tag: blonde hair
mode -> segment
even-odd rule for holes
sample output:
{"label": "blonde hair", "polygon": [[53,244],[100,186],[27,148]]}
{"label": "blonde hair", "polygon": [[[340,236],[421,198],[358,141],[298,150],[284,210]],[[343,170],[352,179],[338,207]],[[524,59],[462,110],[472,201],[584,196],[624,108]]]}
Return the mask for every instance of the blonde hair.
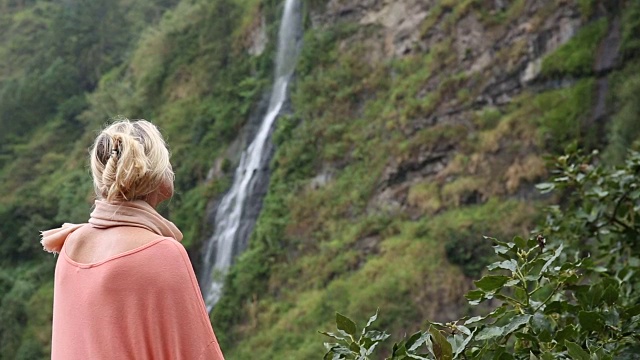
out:
{"label": "blonde hair", "polygon": [[169,159],[170,155],[162,135],[156,126],[145,120],[131,121],[125,118],[121,118],[106,128],[98,135],[90,152],[91,166],[95,191],[98,198],[110,202],[129,201],[143,199],[158,189],[165,182],[169,182],[172,187],[174,176]]}

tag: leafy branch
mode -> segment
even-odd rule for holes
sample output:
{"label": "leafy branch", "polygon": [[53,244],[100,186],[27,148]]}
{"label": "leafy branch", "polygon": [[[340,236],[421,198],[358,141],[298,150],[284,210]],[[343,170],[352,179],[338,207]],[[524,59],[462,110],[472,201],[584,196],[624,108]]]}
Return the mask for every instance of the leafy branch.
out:
{"label": "leafy branch", "polygon": [[[537,187],[544,192],[564,192],[569,197],[562,209],[558,205],[547,208],[544,222],[531,238],[515,237],[510,243],[485,237],[494,244],[493,248],[498,260],[488,266],[485,276],[474,282],[477,288],[464,295],[472,307],[491,300],[499,300],[498,306],[487,314],[464,318],[445,324],[430,322],[428,327],[393,345],[388,360],[421,359],[425,360],[482,359],[624,359],[640,352],[640,308],[638,291],[640,287],[640,262],[636,238],[640,238],[640,225],[635,222],[640,206],[640,191],[636,178],[640,165],[640,153],[631,153],[624,167],[610,169],[593,166],[597,153],[584,155],[575,149],[571,153],[556,159],[556,178]],[[335,360],[345,359],[364,360],[371,359],[377,346],[389,337],[385,332],[368,330],[379,316],[377,312],[370,319],[356,340],[356,324],[342,314],[336,314],[337,334],[322,332],[338,342],[326,345],[327,351],[324,358]]]}

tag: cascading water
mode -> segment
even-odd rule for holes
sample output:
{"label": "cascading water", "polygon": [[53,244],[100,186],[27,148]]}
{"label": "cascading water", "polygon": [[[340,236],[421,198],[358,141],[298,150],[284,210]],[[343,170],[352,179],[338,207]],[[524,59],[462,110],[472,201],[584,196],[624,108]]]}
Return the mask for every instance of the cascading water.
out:
{"label": "cascading water", "polygon": [[242,221],[247,200],[252,197],[256,182],[261,174],[260,169],[266,166],[269,160],[265,153],[267,146],[272,126],[286,99],[287,87],[294,70],[297,56],[299,51],[301,28],[301,16],[299,0],[285,0],[285,7],[280,27],[276,60],[275,79],[267,112],[253,140],[242,155],[234,176],[234,181],[230,189],[223,198],[218,207],[215,218],[215,230],[213,235],[208,241],[205,246],[203,258],[203,269],[200,278],[200,285],[209,312],[220,298],[225,274],[232,262],[234,256],[241,250],[239,245],[247,242],[240,237],[247,237],[251,234],[242,234],[239,230]]}

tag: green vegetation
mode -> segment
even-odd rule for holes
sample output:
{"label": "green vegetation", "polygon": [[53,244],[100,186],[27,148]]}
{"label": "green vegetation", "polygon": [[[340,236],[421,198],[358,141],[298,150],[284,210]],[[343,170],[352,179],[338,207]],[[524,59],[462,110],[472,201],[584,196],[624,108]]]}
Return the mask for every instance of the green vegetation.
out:
{"label": "green vegetation", "polygon": [[121,114],[130,118],[147,118],[160,126],[172,150],[174,169],[177,173],[176,196],[160,210],[175,221],[185,234],[185,246],[195,255],[206,227],[203,222],[207,201],[227,189],[230,177],[228,165],[213,179],[206,181],[207,173],[216,158],[228,163],[227,147],[237,136],[270,80],[272,40],[261,56],[248,57],[245,40],[253,25],[251,21],[260,11],[269,21],[268,33],[273,39],[277,8],[276,4],[262,6],[258,1],[185,1],[178,4],[178,0],[116,1],[75,0],[62,3],[43,1],[0,1],[0,59],[0,176],[4,190],[0,198],[0,234],[4,235],[0,249],[0,352],[4,358],[29,359],[48,358],[50,349],[52,280],[55,258],[43,252],[39,243],[38,231],[58,226],[64,222],[86,222],[92,201],[92,187],[87,168],[87,150],[98,129],[111,118]]}
{"label": "green vegetation", "polygon": [[[248,250],[238,258],[226,280],[225,293],[211,315],[222,348],[229,359],[317,359],[323,348],[314,329],[329,329],[329,315],[339,310],[362,322],[379,307],[381,315],[375,326],[386,329],[394,340],[426,328],[425,320],[444,323],[465,315],[485,314],[486,307],[469,306],[462,297],[472,286],[471,280],[495,259],[485,235],[503,239],[526,233],[540,216],[539,207],[566,197],[541,198],[531,192],[533,185],[547,178],[543,157],[558,153],[574,139],[584,148],[604,148],[603,162],[624,163],[628,148],[639,148],[638,69],[640,4],[629,0],[604,8],[589,0],[551,1],[533,8],[528,1],[497,2],[480,0],[435,2],[419,26],[419,39],[407,54],[394,54],[388,29],[376,24],[363,25],[332,19],[326,0],[306,0],[302,51],[291,92],[291,113],[279,118],[272,138],[276,146],[269,188]],[[85,152],[98,129],[113,116],[145,117],[161,127],[171,147],[176,178],[176,196],[160,209],[183,230],[187,248],[197,268],[202,236],[210,232],[203,220],[208,202],[226,190],[230,183],[244,129],[271,83],[272,58],[283,1],[268,0],[74,0],[65,2],[0,0],[0,177],[4,190],[0,196],[0,350],[3,357],[22,359],[48,358],[50,341],[51,282],[55,259],[41,251],[37,231],[69,222],[85,222],[93,199]],[[543,23],[562,5],[580,12],[583,25],[571,40],[544,58],[540,82],[497,98],[493,91],[519,77]],[[456,36],[460,20],[475,18],[488,40],[502,38],[509,29],[519,29],[517,39],[496,50],[490,66],[475,73]],[[617,16],[621,19],[622,37],[619,61],[609,76],[606,119],[592,119],[602,74],[593,74],[593,61],[600,42]],[[264,16],[268,41],[261,55],[249,55],[247,50]],[[560,259],[575,254],[566,232],[555,234],[545,231],[550,248],[566,243]],[[517,243],[518,249],[543,258],[553,253]],[[599,278],[587,267],[581,284],[597,284]],[[541,335],[526,323],[511,333]],[[392,349],[382,343],[375,358],[391,355]],[[583,239],[579,224],[562,223]],[[581,204],[562,204],[568,215]],[[491,327],[488,317],[476,330]],[[567,345],[559,344],[553,351],[568,351]],[[504,290],[507,294],[521,285],[511,284]],[[569,341],[583,346],[584,336]],[[574,329],[583,336],[578,317]],[[549,343],[540,340],[536,352]]]}
{"label": "green vegetation", "polygon": [[603,39],[607,32],[609,23],[605,17],[583,27],[569,42],[562,46],[555,52],[544,58],[542,66],[542,73],[548,77],[573,76],[584,76],[592,73],[595,56],[601,39]]}
{"label": "green vegetation", "polygon": [[585,104],[593,104],[594,79],[586,78],[567,88],[546,92],[537,96],[533,99],[533,106],[541,113],[537,120],[542,136],[546,139],[547,145],[557,151],[561,149],[562,145],[567,143],[574,139],[579,139],[583,146],[594,146],[598,144],[597,134],[593,133],[595,129],[588,127],[590,110]]}
{"label": "green vegetation", "polygon": [[[393,346],[389,359],[632,359],[640,349],[640,329],[638,325],[640,289],[640,248],[637,243],[640,227],[636,220],[636,209],[640,194],[635,177],[640,168],[640,153],[631,153],[624,167],[612,168],[592,166],[593,158],[573,152],[556,159],[556,175],[551,182],[538,185],[545,193],[557,189],[569,197],[564,208],[553,206],[544,211],[544,220],[532,239],[515,237],[511,243],[487,238],[495,244],[493,248],[499,260],[488,266],[489,274],[474,282],[477,288],[465,294],[471,306],[494,300],[491,310],[472,317],[468,316],[445,324],[426,320],[427,330],[417,332]],[[360,333],[351,319],[336,313],[337,333],[321,332],[334,342],[324,344],[327,350],[324,359],[371,359],[377,346],[390,336],[385,332],[369,329],[378,316],[377,311]]]}
{"label": "green vegetation", "polygon": [[[558,68],[556,75],[580,78],[566,87],[538,92],[524,92],[505,107],[480,109],[470,122],[444,122],[431,126],[422,126],[443,104],[465,106],[478,95],[482,77],[455,70],[456,56],[451,37],[444,37],[425,53],[417,52],[392,60],[376,59],[374,44],[360,40],[377,31],[376,27],[359,27],[342,23],[324,28],[306,30],[292,101],[295,114],[280,121],[274,137],[277,145],[270,187],[248,251],[239,258],[226,282],[226,292],[211,316],[229,357],[266,359],[273,358],[293,359],[318,357],[321,346],[306,330],[328,328],[327,311],[340,310],[364,320],[379,307],[383,315],[381,325],[396,338],[419,329],[425,319],[448,321],[469,310],[461,299],[468,286],[467,275],[476,276],[493,257],[490,245],[481,235],[508,237],[526,232],[536,216],[536,202],[504,199],[543,179],[547,175],[542,155],[561,151],[568,142],[578,139],[584,147],[601,147],[605,140],[589,125],[595,80],[590,75],[594,52],[589,54],[589,70],[583,73]],[[447,148],[455,149],[456,155],[436,177],[424,177],[406,187],[406,204],[409,209],[379,199],[382,190],[409,175],[400,173],[388,178],[384,164],[398,164],[399,169],[415,166],[417,154],[427,156]],[[451,19],[453,7],[446,11],[450,19],[443,18],[443,5],[439,3],[424,21],[424,35]],[[607,19],[588,25],[600,30],[597,36],[573,38],[594,50],[607,27]],[[523,10],[521,1],[506,10],[514,18]],[[520,56],[523,50],[513,49],[502,61],[516,63],[508,56]],[[460,1],[460,14],[478,9]],[[326,180],[316,186],[316,175],[326,174]],[[547,14],[554,9],[545,7],[539,11]]]}

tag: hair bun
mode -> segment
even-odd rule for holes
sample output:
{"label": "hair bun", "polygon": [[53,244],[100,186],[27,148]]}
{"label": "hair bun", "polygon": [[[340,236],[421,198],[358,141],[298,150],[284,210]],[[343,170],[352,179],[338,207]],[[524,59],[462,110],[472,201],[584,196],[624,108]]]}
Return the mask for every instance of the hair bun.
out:
{"label": "hair bun", "polygon": [[121,120],[104,129],[98,136],[92,150],[91,164],[96,194],[109,202],[118,201],[129,201],[142,198],[156,190],[163,181],[172,180],[173,175],[169,161],[169,153],[158,129],[152,124],[143,120],[132,122],[128,120]]}

